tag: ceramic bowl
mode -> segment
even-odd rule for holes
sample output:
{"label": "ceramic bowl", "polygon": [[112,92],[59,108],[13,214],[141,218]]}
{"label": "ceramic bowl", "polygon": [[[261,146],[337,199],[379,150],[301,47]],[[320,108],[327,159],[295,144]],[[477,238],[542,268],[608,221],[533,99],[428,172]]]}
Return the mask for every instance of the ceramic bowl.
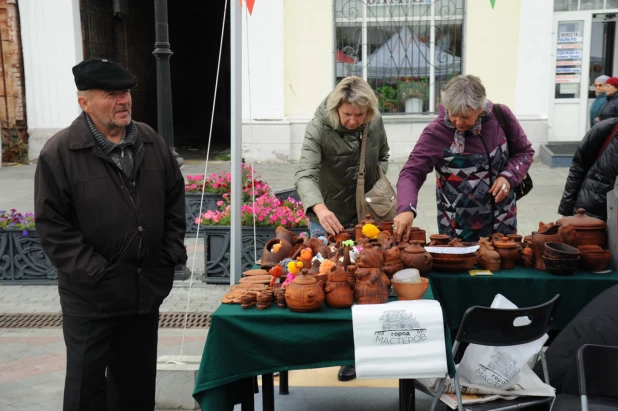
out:
{"label": "ceramic bowl", "polygon": [[563,258],[567,258],[575,256],[579,256],[580,252],[577,248],[563,243],[555,242],[546,242],[544,246],[544,254],[549,257],[559,259]]}
{"label": "ceramic bowl", "polygon": [[399,300],[414,300],[421,299],[428,288],[429,281],[426,277],[421,277],[421,283],[404,283],[392,282],[393,289],[397,295]]}
{"label": "ceramic bowl", "polygon": [[575,259],[557,259],[553,258],[543,255],[542,257],[546,268],[549,273],[556,275],[572,275],[579,265],[579,257]]}
{"label": "ceramic bowl", "polygon": [[605,269],[611,259],[611,252],[608,250],[593,251],[583,252],[582,251],[581,256],[580,265],[582,269],[587,271],[594,272],[601,271]]}

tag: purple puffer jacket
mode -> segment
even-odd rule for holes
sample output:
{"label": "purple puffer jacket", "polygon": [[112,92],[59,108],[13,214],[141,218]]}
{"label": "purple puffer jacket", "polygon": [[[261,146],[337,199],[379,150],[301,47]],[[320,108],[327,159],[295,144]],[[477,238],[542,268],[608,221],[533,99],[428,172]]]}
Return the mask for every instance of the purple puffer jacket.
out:
{"label": "purple puffer jacket", "polygon": [[[489,102],[490,112],[484,117],[480,136],[476,136],[469,132],[465,133],[465,151],[463,155],[455,155],[449,151],[454,139],[455,129],[447,127],[444,120],[445,108],[440,104],[439,115],[424,130],[400,173],[397,184],[397,213],[410,210],[410,206],[417,207],[418,193],[429,172],[436,170],[437,187],[438,221],[440,231],[454,236],[473,231],[463,236],[473,239],[488,232],[479,227],[490,226],[492,205],[491,196],[488,192],[491,182],[499,175],[504,176],[513,188],[517,186],[526,174],[533,160],[534,152],[530,142],[509,107],[501,105],[505,120],[504,132],[492,112],[493,103]],[[495,231],[500,232],[498,220],[510,219],[512,224],[505,232],[511,231],[516,228],[516,210],[514,194],[512,190],[509,198],[496,205],[493,214]],[[487,172],[489,168],[486,151],[480,139],[484,140],[491,159],[491,180]]]}

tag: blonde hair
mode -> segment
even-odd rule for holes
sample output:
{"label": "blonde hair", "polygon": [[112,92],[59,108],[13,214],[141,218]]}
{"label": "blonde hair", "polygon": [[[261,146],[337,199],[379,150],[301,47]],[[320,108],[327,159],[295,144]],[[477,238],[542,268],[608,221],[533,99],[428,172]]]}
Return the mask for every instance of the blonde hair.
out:
{"label": "blonde hair", "polygon": [[375,116],[378,111],[377,106],[377,97],[369,84],[363,78],[356,76],[348,76],[341,80],[334,90],[332,91],[327,100],[326,106],[330,123],[334,130],[340,127],[340,120],[338,112],[338,108],[343,104],[350,103],[356,108],[363,110],[367,109],[367,114],[364,120],[364,124],[368,124]]}
{"label": "blonde hair", "polygon": [[483,109],[486,104],[486,91],[479,77],[471,75],[459,75],[451,80],[446,86],[442,95],[442,102],[447,111],[451,114],[459,114],[468,115],[468,109],[476,110]]}

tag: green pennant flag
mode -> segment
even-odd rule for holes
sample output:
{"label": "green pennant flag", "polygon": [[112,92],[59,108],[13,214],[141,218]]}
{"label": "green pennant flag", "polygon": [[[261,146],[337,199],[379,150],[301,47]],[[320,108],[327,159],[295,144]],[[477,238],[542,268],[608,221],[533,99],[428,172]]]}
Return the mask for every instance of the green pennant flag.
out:
{"label": "green pennant flag", "polygon": [[496,0],[490,0],[490,2],[492,9],[494,8]]}

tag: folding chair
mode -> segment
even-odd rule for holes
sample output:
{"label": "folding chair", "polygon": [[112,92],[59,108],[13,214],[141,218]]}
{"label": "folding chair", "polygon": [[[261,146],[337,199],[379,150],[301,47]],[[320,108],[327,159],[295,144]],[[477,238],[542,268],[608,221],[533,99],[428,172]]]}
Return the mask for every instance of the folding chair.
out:
{"label": "folding chair", "polygon": [[[453,358],[456,358],[457,351],[461,343],[470,343],[488,346],[509,346],[518,345],[534,341],[542,337],[548,330],[557,308],[560,296],[559,294],[544,304],[532,307],[515,309],[501,309],[477,306],[469,308],[464,314],[452,348]],[[476,411],[487,410],[515,410],[547,404],[547,409],[554,397],[521,397],[514,400],[498,400],[487,403],[466,405],[466,410]],[[442,379],[435,393],[427,393],[435,397],[430,408],[433,411],[437,405],[445,385],[446,379]],[[458,373],[455,373],[454,382],[459,411],[464,410],[461,398]],[[542,362],[545,382],[549,385],[549,378],[543,350],[539,353]],[[514,320],[520,317],[528,317],[531,322],[525,326],[514,326]]]}
{"label": "folding chair", "polygon": [[583,344],[577,352],[577,366],[580,396],[565,394],[561,394],[556,397],[552,405],[552,410],[561,411],[576,410],[589,411],[601,411],[618,410],[618,347],[589,344]]}

